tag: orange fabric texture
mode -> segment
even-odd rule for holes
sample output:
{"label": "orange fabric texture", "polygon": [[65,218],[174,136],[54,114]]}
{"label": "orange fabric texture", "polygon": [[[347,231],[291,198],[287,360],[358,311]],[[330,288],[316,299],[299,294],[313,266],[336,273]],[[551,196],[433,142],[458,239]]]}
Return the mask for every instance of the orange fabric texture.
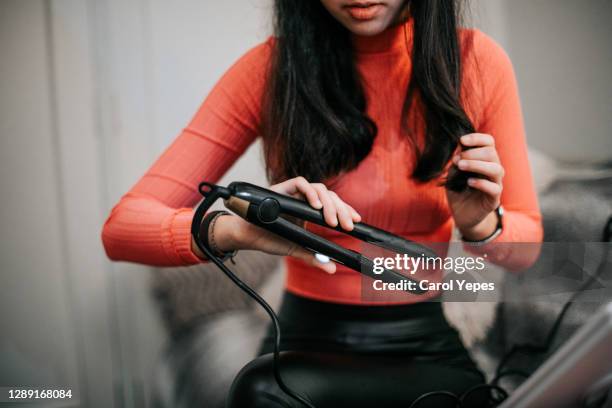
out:
{"label": "orange fabric texture", "polygon": [[[104,226],[102,237],[108,256],[112,259],[162,266],[191,265],[202,261],[191,252],[190,226],[195,206],[201,198],[196,186],[203,180],[216,182],[257,137],[266,73],[274,42],[272,38],[250,50],[233,65],[218,82],[188,125],[146,173],[113,209]],[[414,164],[414,147],[401,127],[401,110],[411,72],[411,23],[389,29],[374,37],[355,37],[355,58],[365,89],[369,116],[377,123],[378,131],[372,151],[355,169],[335,179],[331,188],[362,215],[363,221],[415,241],[443,243],[450,240],[453,224],[445,192],[438,182],[420,183],[410,177]],[[529,166],[519,96],[511,62],[503,50],[491,39],[478,30],[461,30],[463,72],[462,95],[466,109],[479,132],[493,135],[502,164],[506,171],[501,202],[505,209],[503,232],[494,242],[540,242],[542,238],[541,218]],[[330,275],[292,258],[287,258],[287,290],[317,300],[354,304],[368,303],[361,299],[361,275],[340,265],[336,274]],[[325,228],[309,226],[311,230],[344,246],[360,249],[356,240]],[[532,260],[506,253],[495,262],[511,268],[526,267]],[[417,141],[424,135],[416,133]]]}

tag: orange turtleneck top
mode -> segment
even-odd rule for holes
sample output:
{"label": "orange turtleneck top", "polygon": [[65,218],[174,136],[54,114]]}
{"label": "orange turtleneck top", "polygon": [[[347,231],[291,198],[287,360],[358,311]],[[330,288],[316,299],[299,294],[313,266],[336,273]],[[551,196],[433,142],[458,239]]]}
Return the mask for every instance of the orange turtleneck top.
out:
{"label": "orange turtleneck top", "polygon": [[[258,136],[262,96],[266,83],[266,71],[275,41],[271,38],[246,53],[223,75],[187,126],[144,175],[121,199],[113,209],[104,226],[102,236],[107,255],[112,259],[161,266],[181,266],[203,262],[191,250],[190,228],[195,206],[201,198],[197,188],[201,180],[216,182]],[[418,183],[410,177],[415,162],[412,144],[400,126],[402,106],[411,72],[411,51],[412,23],[407,23],[391,28],[374,37],[354,37],[356,66],[362,78],[367,102],[367,113],[377,125],[378,131],[371,152],[355,169],[339,177],[332,189],[361,214],[363,221],[415,241],[442,243],[450,241],[453,222],[444,190],[437,181]],[[501,201],[504,208],[503,231],[494,242],[540,242],[542,238],[541,218],[529,166],[519,96],[511,62],[501,47],[480,31],[464,29],[460,31],[463,70],[462,93],[464,106],[479,133],[492,134],[506,175]],[[335,274],[331,275],[293,258],[287,258],[286,289],[292,293],[318,300],[351,304],[367,304],[362,295],[362,278],[358,273],[339,265]],[[309,226],[310,230],[345,247],[359,249],[359,243],[353,238],[322,227]],[[517,254],[505,253],[492,261],[511,268],[520,268],[534,261]]]}

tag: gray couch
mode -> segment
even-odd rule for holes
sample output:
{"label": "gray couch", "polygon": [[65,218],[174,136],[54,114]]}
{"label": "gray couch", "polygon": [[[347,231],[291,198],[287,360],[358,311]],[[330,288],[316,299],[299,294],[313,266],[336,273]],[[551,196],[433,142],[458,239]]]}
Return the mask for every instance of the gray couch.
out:
{"label": "gray couch", "polygon": [[[513,345],[520,344],[544,345],[554,323],[566,302],[591,275],[599,271],[599,277],[577,296],[576,300],[568,310],[548,352],[532,354],[518,354],[510,362],[508,368],[528,373],[532,372],[587,319],[603,304],[612,300],[612,246],[600,243],[604,237],[604,229],[612,213],[612,177],[588,181],[562,180],[556,181],[539,196],[543,216],[545,252],[531,269],[518,276],[506,274],[504,299],[496,305],[496,317],[487,333],[470,347],[476,359],[491,379],[500,359]],[[501,383],[508,389],[516,387],[523,379],[519,376],[511,376]],[[539,284],[542,295],[533,296],[534,290]]]}

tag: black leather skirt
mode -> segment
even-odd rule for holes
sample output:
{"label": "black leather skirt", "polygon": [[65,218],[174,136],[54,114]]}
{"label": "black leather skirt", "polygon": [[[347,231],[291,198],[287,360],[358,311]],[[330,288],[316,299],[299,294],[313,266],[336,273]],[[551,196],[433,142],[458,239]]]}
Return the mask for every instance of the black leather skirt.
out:
{"label": "black leather skirt", "polygon": [[[285,292],[279,315],[282,336],[280,365],[282,378],[289,387],[308,398],[317,407],[407,407],[421,395],[434,391],[446,391],[459,396],[484,382],[484,377],[473,362],[459,338],[457,331],[449,325],[444,316],[440,302],[429,302],[410,305],[388,306],[367,306],[345,305],[315,301]],[[228,401],[230,407],[300,407],[300,404],[282,392],[274,379],[272,368],[273,333],[270,328],[261,348],[260,356],[244,367],[235,380]],[[420,407],[435,407],[456,406],[453,400],[443,396],[424,399]],[[479,406],[483,400],[476,396],[467,406]]]}

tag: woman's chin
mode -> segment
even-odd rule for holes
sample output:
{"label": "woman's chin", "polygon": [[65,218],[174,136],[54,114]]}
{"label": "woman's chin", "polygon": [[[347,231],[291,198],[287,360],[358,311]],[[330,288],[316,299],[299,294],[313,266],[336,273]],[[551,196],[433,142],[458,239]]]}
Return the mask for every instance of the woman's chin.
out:
{"label": "woman's chin", "polygon": [[373,20],[371,21],[367,21],[355,23],[345,24],[345,27],[355,35],[362,36],[374,36],[379,34],[387,28],[388,24],[385,22]]}

